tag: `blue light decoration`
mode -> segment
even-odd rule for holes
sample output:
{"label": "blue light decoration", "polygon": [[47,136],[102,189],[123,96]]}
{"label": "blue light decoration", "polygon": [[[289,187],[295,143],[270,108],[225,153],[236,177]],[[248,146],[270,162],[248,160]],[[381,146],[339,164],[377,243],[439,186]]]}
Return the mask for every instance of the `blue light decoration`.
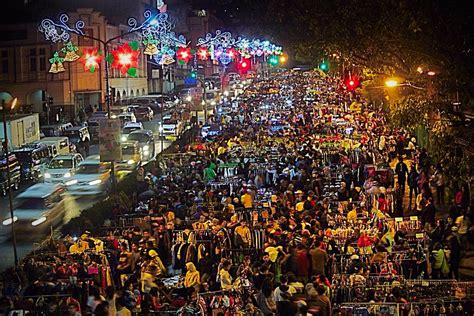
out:
{"label": "blue light decoration", "polygon": [[227,66],[234,59],[227,53],[227,49],[233,48],[240,38],[237,39],[233,38],[231,32],[223,32],[220,30],[216,30],[215,34],[207,33],[205,37],[198,39],[196,46],[201,47],[206,47],[209,51],[211,60],[215,61],[219,61],[222,65]]}
{"label": "blue light decoration", "polygon": [[74,27],[68,26],[69,16],[65,13],[60,15],[59,22],[55,22],[48,18],[43,19],[40,23],[38,30],[45,35],[45,39],[54,43],[63,42],[68,42],[71,37],[71,33],[84,36],[85,34],[83,30],[85,22],[81,20],[76,21]]}
{"label": "blue light decoration", "polygon": [[152,56],[156,62],[161,65],[168,65],[174,62],[175,50],[176,47],[187,47],[186,38],[182,35],[176,36],[176,34],[173,30],[176,24],[170,19],[169,15],[165,11],[160,9],[160,13],[153,14],[152,12],[148,10],[144,12],[145,21],[139,25],[138,21],[134,18],[129,18],[128,22],[129,28],[130,26],[129,32],[133,32],[140,31],[140,36],[146,40],[151,38],[157,41],[158,51]]}
{"label": "blue light decoration", "polygon": [[233,59],[227,52],[223,52],[219,57],[219,61],[225,66],[226,66],[231,63]]}

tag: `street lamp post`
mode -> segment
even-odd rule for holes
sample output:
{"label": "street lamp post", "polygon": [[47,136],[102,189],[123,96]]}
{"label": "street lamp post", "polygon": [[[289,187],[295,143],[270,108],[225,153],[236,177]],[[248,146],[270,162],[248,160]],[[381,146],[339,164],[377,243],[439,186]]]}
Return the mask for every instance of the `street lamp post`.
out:
{"label": "street lamp post", "polygon": [[[109,44],[116,40],[131,34],[141,32],[141,36],[144,37],[156,35],[161,40],[162,44],[177,43],[181,45],[185,45],[185,40],[183,35],[176,38],[175,33],[170,31],[173,27],[173,22],[169,20],[167,13],[161,13],[161,9],[158,13],[153,13],[149,10],[144,12],[145,21],[141,24],[134,18],[128,18],[128,24],[130,28],[128,31],[107,40],[103,40],[86,34],[83,29],[85,25],[84,21],[79,20],[72,26],[68,25],[69,18],[67,14],[62,14],[57,22],[50,19],[42,19],[38,30],[45,34],[45,38],[53,43],[70,41],[72,32],[79,37],[87,38],[96,41],[103,46],[104,56],[108,57],[108,48]],[[110,95],[110,88],[108,63],[106,59],[105,64],[105,102],[106,100],[108,118],[111,119],[111,111],[112,99]],[[111,167],[113,188],[115,188],[116,181],[114,161],[111,161]]]}
{"label": "street lamp post", "polygon": [[[7,111],[6,104],[5,100],[2,100],[2,111],[3,127],[5,143],[5,149],[4,147],[6,160],[7,180],[8,191],[9,203],[10,215],[11,223],[12,243],[14,255],[15,269],[18,265],[18,258],[16,241],[16,237],[14,227],[15,223],[13,207],[13,202],[11,188],[11,180],[9,160],[9,142],[7,132],[7,122],[6,115]],[[10,110],[14,109],[17,102],[17,97],[11,103]]]}
{"label": "street lamp post", "polygon": [[164,143],[163,136],[163,127],[162,123],[159,127],[160,143],[160,156],[162,156],[163,148],[163,141]]}

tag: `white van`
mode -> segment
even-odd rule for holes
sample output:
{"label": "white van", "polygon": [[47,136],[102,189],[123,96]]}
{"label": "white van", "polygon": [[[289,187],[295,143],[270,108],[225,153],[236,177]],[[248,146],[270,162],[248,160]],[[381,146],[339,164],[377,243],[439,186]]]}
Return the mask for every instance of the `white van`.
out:
{"label": "white van", "polygon": [[53,155],[62,154],[69,154],[71,151],[71,145],[68,137],[66,136],[61,136],[57,137],[45,137],[43,138],[38,141],[34,142],[34,144],[43,144],[47,145],[50,149]]}

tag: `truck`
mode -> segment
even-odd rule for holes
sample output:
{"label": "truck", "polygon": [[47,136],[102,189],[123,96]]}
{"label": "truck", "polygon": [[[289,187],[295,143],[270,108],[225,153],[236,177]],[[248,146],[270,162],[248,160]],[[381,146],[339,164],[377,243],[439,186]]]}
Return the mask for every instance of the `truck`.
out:
{"label": "truck", "polygon": [[[40,131],[39,116],[37,112],[32,114],[23,114],[13,115],[9,118],[7,118],[7,135],[12,148],[19,148],[26,144],[31,143],[40,139]],[[0,139],[5,139],[4,130],[3,126],[4,122],[0,122]]]}
{"label": "truck", "polygon": [[[21,178],[21,167],[15,155],[10,153],[8,156],[8,164],[7,159],[5,152],[0,152],[0,193],[3,197],[7,195],[7,191],[11,189],[18,190]],[[8,175],[7,164],[10,171]]]}

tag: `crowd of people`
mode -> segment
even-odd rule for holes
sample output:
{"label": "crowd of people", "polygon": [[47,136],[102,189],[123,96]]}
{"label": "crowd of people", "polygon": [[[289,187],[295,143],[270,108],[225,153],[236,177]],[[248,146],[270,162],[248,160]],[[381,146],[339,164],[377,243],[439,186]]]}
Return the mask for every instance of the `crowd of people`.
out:
{"label": "crowd of people", "polygon": [[190,144],[179,154],[161,157],[151,166],[140,169],[137,175],[136,206],[104,224],[103,232],[85,232],[79,238],[68,236],[57,241],[52,252],[43,252],[24,260],[20,272],[7,277],[1,307],[6,311],[19,310],[68,315],[151,315],[472,315],[471,298],[474,283],[459,281],[459,263],[471,240],[470,192],[465,184],[449,182],[443,173],[443,165],[432,161],[425,150],[418,147],[416,138],[406,131],[389,127],[383,112],[369,104],[353,91],[348,91],[341,80],[315,71],[290,71],[256,82],[231,104],[223,103],[217,110],[212,124],[220,126],[218,131],[197,143]]}

